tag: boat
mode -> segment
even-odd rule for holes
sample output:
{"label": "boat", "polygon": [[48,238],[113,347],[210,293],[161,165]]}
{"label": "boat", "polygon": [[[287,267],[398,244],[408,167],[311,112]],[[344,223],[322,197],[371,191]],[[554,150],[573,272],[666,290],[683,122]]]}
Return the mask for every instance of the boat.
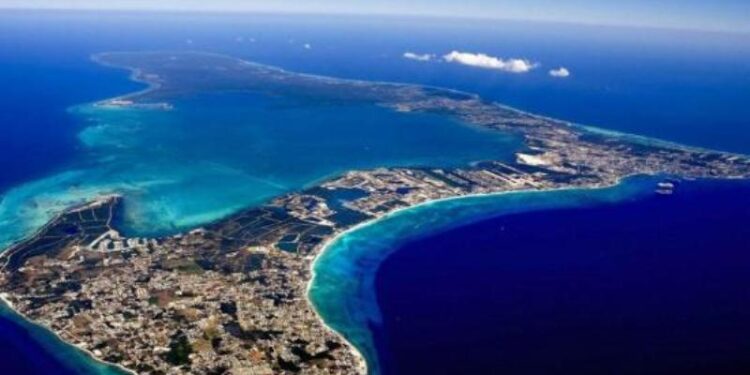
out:
{"label": "boat", "polygon": [[657,184],[657,189],[654,191],[658,194],[663,195],[672,195],[674,192],[675,187],[675,183],[674,183],[670,181],[662,181]]}

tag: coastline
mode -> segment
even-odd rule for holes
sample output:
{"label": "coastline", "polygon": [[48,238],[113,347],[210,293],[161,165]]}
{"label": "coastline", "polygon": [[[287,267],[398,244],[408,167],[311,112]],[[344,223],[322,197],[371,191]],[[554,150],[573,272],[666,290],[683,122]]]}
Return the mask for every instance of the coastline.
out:
{"label": "coastline", "polygon": [[[321,324],[334,334],[342,338],[349,346],[351,351],[364,362],[365,374],[371,375],[368,365],[368,358],[351,342],[341,333],[329,326],[316,307],[312,300],[311,293],[317,276],[316,267],[323,256],[340,240],[351,234],[366,228],[374,226],[399,214],[441,203],[483,198],[500,197],[517,194],[541,194],[567,192],[581,191],[581,192],[612,188],[622,185],[626,180],[639,177],[650,178],[655,178],[659,175],[645,175],[638,174],[622,177],[610,184],[557,188],[531,189],[524,189],[487,193],[468,194],[425,201],[415,205],[399,208],[376,218],[362,222],[333,235],[321,245],[310,264],[311,276],[307,284],[305,297],[308,303],[314,310]],[[371,360],[377,361],[377,357]]]}
{"label": "coastline", "polygon": [[[656,174],[651,175],[636,174],[624,176],[613,183],[589,186],[537,189],[525,189],[486,193],[470,194],[430,200],[411,206],[399,208],[376,218],[358,224],[333,235],[321,245],[310,265],[311,278],[308,282],[306,297],[307,303],[312,307],[321,323],[330,331],[340,337],[349,345],[351,350],[368,365],[368,359],[353,342],[349,341],[346,337],[328,324],[318,310],[311,295],[316,279],[319,274],[316,269],[320,261],[337,242],[349,236],[366,228],[375,226],[400,214],[427,207],[437,204],[482,198],[500,198],[506,196],[528,194],[572,193],[579,192],[583,193],[616,188],[622,186],[635,179],[641,179],[654,182],[671,176]],[[705,181],[741,181],[747,179],[741,178],[700,178]],[[499,212],[497,216],[501,216],[512,213]],[[372,375],[368,366],[365,374]],[[374,362],[378,358],[372,358]],[[630,194],[625,197],[633,196]]]}
{"label": "coastline", "polygon": [[51,334],[55,338],[72,349],[76,350],[85,355],[88,360],[92,360],[98,365],[109,367],[124,374],[129,374],[136,375],[138,373],[119,364],[113,363],[97,358],[95,354],[91,351],[71,343],[63,338],[56,332],[47,326],[35,321],[19,311],[15,308],[11,301],[8,300],[6,293],[0,293],[0,303],[14,314],[25,322],[35,327],[43,329],[47,334]]}
{"label": "coastline", "polygon": [[[311,73],[298,72],[289,70],[276,66],[252,61],[226,54],[196,50],[175,51],[167,50],[152,50],[144,53],[187,53],[233,59],[240,63],[247,65],[322,81],[331,81],[355,84],[369,84],[384,85],[396,87],[410,87],[463,95],[475,99],[483,100],[478,94],[446,87],[433,85],[382,80],[370,80],[351,78],[340,78]],[[611,130],[594,125],[588,125],[531,112],[495,101],[490,100],[486,102],[493,106],[542,120],[554,122],[591,133],[619,138],[646,145],[655,145],[690,151],[708,151],[728,155],[745,155],[738,153],[711,149],[699,146],[689,145],[674,141],[615,130]],[[108,63],[102,60],[100,56],[108,54],[127,53],[127,51],[106,51],[90,55],[91,61],[110,68],[129,71],[129,79],[135,82],[147,85],[144,89],[71,107],[72,109],[83,106],[90,105],[99,106],[111,101],[125,100],[159,90],[162,85],[158,82],[142,76],[142,70],[131,66],[124,66]],[[466,123],[466,125],[474,126],[474,124]],[[134,105],[122,106],[126,108]]]}
{"label": "coastline", "polygon": [[100,59],[100,56],[105,53],[97,53],[90,56],[90,60],[95,63],[105,67],[120,70],[125,70],[129,72],[128,79],[134,82],[146,85],[144,89],[132,92],[87,103],[84,103],[70,107],[74,109],[81,106],[90,105],[99,105],[106,102],[116,100],[122,100],[154,91],[160,88],[161,86],[158,82],[142,77],[142,72],[140,69],[132,67],[123,67],[108,63]]}
{"label": "coastline", "polygon": [[[43,225],[36,230],[5,245],[0,251],[0,260],[2,260],[4,254],[21,244],[29,238],[32,238],[43,232],[56,220],[63,216],[67,211],[86,208],[106,203],[107,201],[124,197],[120,194],[114,193],[103,193],[94,196],[78,204],[68,207],[63,211],[55,214]],[[0,269],[4,268],[5,264],[0,263]]]}

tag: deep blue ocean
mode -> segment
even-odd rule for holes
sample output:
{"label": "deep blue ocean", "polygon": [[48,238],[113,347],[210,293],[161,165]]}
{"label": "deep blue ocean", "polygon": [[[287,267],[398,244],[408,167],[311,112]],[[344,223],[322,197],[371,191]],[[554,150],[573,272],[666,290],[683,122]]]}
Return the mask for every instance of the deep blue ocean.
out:
{"label": "deep blue ocean", "polygon": [[380,266],[374,282],[383,322],[372,326],[383,374],[557,374],[564,375],[629,374],[750,374],[750,252],[750,199],[748,182],[692,182],[683,184],[676,195],[667,197],[654,194],[634,201],[506,215],[427,235],[402,243]]}
{"label": "deep blue ocean", "polygon": [[[511,139],[481,133],[443,119],[402,117],[370,108],[325,112],[301,108],[282,111],[262,100],[231,106],[237,98],[193,98],[205,106],[189,102],[177,107],[177,117],[146,117],[139,113],[88,113],[87,103],[143,88],[128,79],[127,72],[101,67],[89,60],[91,53],[118,50],[201,50],[225,53],[294,71],[348,78],[427,84],[465,90],[528,111],[575,122],[722,150],[750,153],[750,63],[749,35],[535,23],[396,18],[254,15],[213,15],[118,13],[32,12],[0,11],[0,130],[0,244],[26,235],[62,206],[103,191],[127,191],[131,231],[148,234],[141,226],[167,232],[192,227],[346,169],[384,165],[446,164],[508,154],[516,143]],[[41,331],[20,323],[12,314],[0,318],[0,347],[14,347],[21,351],[0,350],[0,364],[12,360],[20,366],[14,373],[49,373],[53,367],[89,366],[90,373],[102,370]],[[497,56],[527,58],[542,65],[528,74],[516,75],[437,62],[422,63],[402,58],[404,51],[442,55],[453,50],[482,52]],[[312,133],[299,121],[309,121],[311,127],[347,138],[337,144],[335,136],[323,142],[329,152],[307,151],[315,157],[295,160],[300,141]],[[551,79],[546,70],[565,65],[573,74],[567,79]],[[428,143],[418,137],[420,126],[429,121],[437,129]],[[253,138],[252,148],[225,147],[243,137]],[[345,128],[350,123],[361,125],[361,131]],[[271,155],[275,164],[260,163]],[[231,116],[241,107],[244,117]],[[378,125],[392,126],[378,133]],[[204,163],[190,163],[197,155]],[[734,223],[726,220],[723,227],[732,228]],[[712,198],[702,197],[708,207]],[[289,154],[267,153],[288,150]]]}

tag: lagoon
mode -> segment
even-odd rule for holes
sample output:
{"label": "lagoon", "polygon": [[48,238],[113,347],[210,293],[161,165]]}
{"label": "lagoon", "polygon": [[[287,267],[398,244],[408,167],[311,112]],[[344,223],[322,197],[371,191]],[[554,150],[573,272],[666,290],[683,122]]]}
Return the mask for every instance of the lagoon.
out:
{"label": "lagoon", "polygon": [[425,114],[404,114],[373,105],[355,104],[333,104],[257,94],[229,92],[180,96],[170,101],[175,109],[166,111],[138,108],[117,108],[89,105],[73,108],[70,112],[87,124],[78,135],[83,148],[69,169],[61,173],[11,189],[0,203],[0,222],[5,230],[0,235],[0,246],[30,233],[65,208],[101,194],[118,193],[126,197],[121,229],[130,236],[160,236],[192,228],[223,217],[242,208],[258,205],[282,194],[297,190],[346,171],[387,166],[458,166],[481,160],[509,160],[520,147],[520,140],[516,137],[460,123],[444,116]]}

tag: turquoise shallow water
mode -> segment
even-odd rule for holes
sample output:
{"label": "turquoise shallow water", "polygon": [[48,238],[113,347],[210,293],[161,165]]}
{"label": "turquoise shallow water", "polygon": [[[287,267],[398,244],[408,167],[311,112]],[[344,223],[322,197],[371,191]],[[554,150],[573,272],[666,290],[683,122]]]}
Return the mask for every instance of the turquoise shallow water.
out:
{"label": "turquoise shallow water", "polygon": [[653,177],[638,177],[629,179],[614,187],[597,189],[577,189],[543,192],[520,192],[452,199],[428,203],[404,210],[395,212],[380,219],[352,229],[331,242],[313,265],[314,275],[309,292],[310,299],[325,323],[341,334],[361,352],[366,360],[371,374],[379,374],[377,355],[370,326],[380,324],[382,320],[378,306],[374,284],[378,267],[403,241],[410,240],[491,217],[516,213],[558,208],[581,207],[611,202],[622,202],[653,194],[653,189],[658,179]]}
{"label": "turquoise shallow water", "polygon": [[125,197],[124,232],[136,235],[159,235],[183,230],[221,218],[239,209],[259,204],[283,193],[296,190],[348,170],[392,166],[454,166],[485,159],[509,159],[521,144],[517,138],[459,123],[449,118],[436,115],[399,113],[373,105],[330,104],[256,94],[214,93],[174,97],[172,111],[127,108],[108,108],[91,105],[76,106],[69,112],[85,124],[79,134],[81,153],[66,171],[8,190],[0,204],[0,246],[27,235],[65,208],[103,193],[122,193]]}

